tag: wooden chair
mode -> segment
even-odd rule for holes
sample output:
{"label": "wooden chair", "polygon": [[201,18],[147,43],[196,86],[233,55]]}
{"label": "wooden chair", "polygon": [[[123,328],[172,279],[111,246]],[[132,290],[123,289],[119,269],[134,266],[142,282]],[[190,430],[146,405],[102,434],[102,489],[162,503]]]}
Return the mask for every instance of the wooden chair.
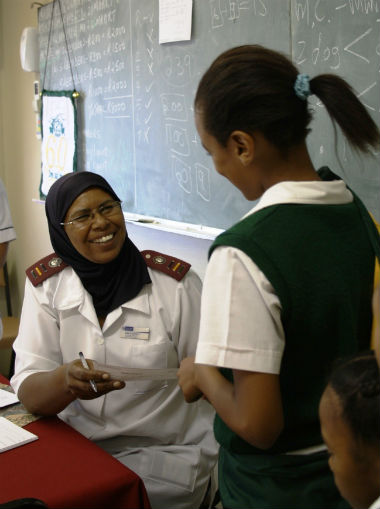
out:
{"label": "wooden chair", "polygon": [[[7,310],[7,316],[1,316],[3,327],[3,334],[0,340],[0,349],[7,349],[12,348],[13,343],[18,334],[19,324],[19,318],[14,316],[12,312],[12,306],[8,274],[7,267],[6,262],[2,269],[0,269],[0,287],[4,287]],[[12,350],[9,375],[12,376],[13,374],[14,362],[14,353]]]}

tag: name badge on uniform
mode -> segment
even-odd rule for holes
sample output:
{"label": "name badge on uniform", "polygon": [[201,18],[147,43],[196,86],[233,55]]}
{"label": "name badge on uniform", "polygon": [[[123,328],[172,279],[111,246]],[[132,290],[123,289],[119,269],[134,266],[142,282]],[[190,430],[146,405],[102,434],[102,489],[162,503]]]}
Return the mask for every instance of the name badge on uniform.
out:
{"label": "name badge on uniform", "polygon": [[120,337],[125,338],[132,339],[149,340],[150,328],[127,326],[123,326],[122,329]]}

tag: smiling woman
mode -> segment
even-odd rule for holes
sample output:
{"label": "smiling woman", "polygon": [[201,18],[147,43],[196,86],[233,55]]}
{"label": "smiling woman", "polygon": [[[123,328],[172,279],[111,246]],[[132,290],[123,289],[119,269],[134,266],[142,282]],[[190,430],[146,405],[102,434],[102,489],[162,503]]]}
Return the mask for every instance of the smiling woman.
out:
{"label": "smiling woman", "polygon": [[98,188],[93,188],[84,192],[75,200],[68,210],[65,218],[65,222],[61,223],[64,227],[65,231],[73,245],[82,256],[95,263],[107,263],[111,261],[119,254],[125,240],[126,232],[124,217],[120,206],[120,202],[111,199],[110,195],[103,190]]}
{"label": "smiling woman", "polygon": [[[148,380],[128,382],[112,378],[111,374],[94,368],[94,364],[123,366],[127,368],[156,368],[164,371],[168,368],[178,368],[181,360],[195,352],[199,324],[201,281],[187,263],[156,252],[142,254],[128,237],[119,198],[102,176],[87,171],[65,175],[53,184],[46,199],[46,212],[51,242],[55,253],[38,262],[28,271],[19,336],[15,342],[15,375],[10,382],[28,411],[42,415],[58,414],[66,422],[99,445],[137,473],[144,481],[152,508],[171,507],[189,509],[200,506],[206,494],[218,450],[212,432],[213,411],[204,400],[194,407],[187,405],[175,380]],[[83,367],[77,352],[83,352],[91,369]]]}
{"label": "smiling woman", "polygon": [[[108,214],[97,213],[108,203],[120,202],[119,198],[105,179],[99,175],[89,172],[66,174],[52,186],[46,199],[46,211],[50,236],[53,248],[63,261],[74,268],[87,291],[91,294],[98,317],[104,317],[111,311],[126,301],[136,296],[144,284],[151,282],[145,263],[136,247],[127,236],[123,214],[119,206],[111,209],[116,213]],[[88,215],[88,219],[84,221],[80,218]]]}

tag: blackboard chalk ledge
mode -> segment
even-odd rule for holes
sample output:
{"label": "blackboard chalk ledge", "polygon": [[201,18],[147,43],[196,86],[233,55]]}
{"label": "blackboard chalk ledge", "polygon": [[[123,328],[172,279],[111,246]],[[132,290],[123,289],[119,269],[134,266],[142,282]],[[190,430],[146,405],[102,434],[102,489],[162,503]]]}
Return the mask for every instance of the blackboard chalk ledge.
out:
{"label": "blackboard chalk ledge", "polygon": [[153,217],[143,216],[136,214],[124,212],[124,216],[127,223],[129,222],[144,227],[165,231],[182,235],[211,240],[214,240],[218,235],[224,231],[224,230],[207,226],[181,222],[170,220]]}

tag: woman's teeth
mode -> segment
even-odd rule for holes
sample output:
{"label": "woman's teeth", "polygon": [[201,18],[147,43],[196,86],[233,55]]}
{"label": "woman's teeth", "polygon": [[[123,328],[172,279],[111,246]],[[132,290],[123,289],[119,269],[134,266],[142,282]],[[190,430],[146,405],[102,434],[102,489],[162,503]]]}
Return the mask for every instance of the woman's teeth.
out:
{"label": "woman's teeth", "polygon": [[92,242],[98,243],[102,243],[107,242],[113,238],[114,234],[109,234],[109,235],[101,237],[101,238],[93,240]]}

